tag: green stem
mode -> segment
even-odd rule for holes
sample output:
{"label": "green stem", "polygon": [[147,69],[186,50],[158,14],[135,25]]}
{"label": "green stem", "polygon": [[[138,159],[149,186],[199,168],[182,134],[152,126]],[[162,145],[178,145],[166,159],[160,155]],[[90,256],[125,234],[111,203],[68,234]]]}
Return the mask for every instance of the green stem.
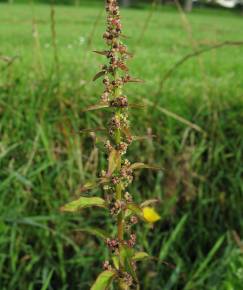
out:
{"label": "green stem", "polygon": [[[123,214],[122,210],[121,210],[117,217],[117,235],[118,239],[120,242],[123,241],[124,237],[124,229],[123,218]],[[116,200],[122,200],[122,184],[120,183],[116,185]],[[115,137],[115,141],[116,145],[119,145],[121,142],[121,131],[119,128],[116,130]],[[115,98],[119,96],[121,94],[121,90],[120,88],[116,88],[114,92],[114,96]],[[119,156],[118,164],[117,168],[117,172],[120,172],[121,166],[121,156]],[[120,119],[121,113],[120,109],[117,109],[115,114],[118,119]],[[118,72],[116,71],[114,74],[114,80],[117,80],[118,76]],[[123,271],[122,270],[122,265],[120,260],[119,265],[119,270]],[[122,247],[119,247],[119,253],[121,248]]]}

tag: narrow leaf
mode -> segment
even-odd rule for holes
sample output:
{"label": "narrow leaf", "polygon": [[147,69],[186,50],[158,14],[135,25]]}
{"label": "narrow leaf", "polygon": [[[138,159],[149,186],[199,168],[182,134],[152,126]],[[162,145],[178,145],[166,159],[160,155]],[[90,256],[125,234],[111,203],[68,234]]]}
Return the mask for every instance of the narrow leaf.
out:
{"label": "narrow leaf", "polygon": [[106,203],[104,199],[97,197],[82,197],[77,200],[71,202],[61,207],[61,211],[74,212],[83,209],[83,208],[95,206],[100,207],[105,207]]}
{"label": "narrow leaf", "polygon": [[114,149],[110,152],[110,153],[108,161],[108,171],[107,175],[109,176],[113,175],[112,174],[116,169],[120,163],[121,158],[120,155],[119,151],[118,151]]}
{"label": "narrow leaf", "polygon": [[92,128],[88,129],[90,128],[85,129],[81,129],[80,132],[83,133],[91,133],[99,131],[105,131],[106,129],[107,128],[99,127],[95,127],[97,128]]}
{"label": "narrow leaf", "polygon": [[135,261],[140,261],[146,259],[148,259],[150,257],[149,254],[148,254],[145,252],[137,252],[133,255],[132,259]]}
{"label": "narrow leaf", "polygon": [[107,271],[102,272],[97,278],[95,282],[91,288],[91,290],[107,290],[116,274],[114,271],[107,270]]}
{"label": "narrow leaf", "polygon": [[92,235],[96,236],[102,239],[105,239],[109,238],[109,234],[103,230],[98,228],[88,227],[86,228],[81,228],[75,231],[76,232],[85,232]]}
{"label": "narrow leaf", "polygon": [[119,268],[119,257],[117,256],[113,256],[112,259],[114,266],[118,271]]}
{"label": "narrow leaf", "polygon": [[145,81],[137,78],[131,78],[127,81],[130,82],[141,83],[145,83],[143,82]]}
{"label": "narrow leaf", "polygon": [[128,203],[127,205],[127,209],[128,209],[133,213],[139,217],[143,219],[143,212],[142,208],[138,205],[134,203]]}
{"label": "narrow leaf", "polygon": [[98,54],[106,56],[108,52],[109,51],[98,51],[94,50],[93,52]]}
{"label": "narrow leaf", "polygon": [[132,170],[133,169],[150,169],[157,170],[161,169],[160,167],[148,165],[143,163],[138,162],[136,163],[135,163],[130,166]]}
{"label": "narrow leaf", "polygon": [[141,207],[145,207],[150,205],[153,204],[159,203],[159,200],[157,199],[148,199],[150,200],[145,200],[144,202],[140,204]]}
{"label": "narrow leaf", "polygon": [[81,192],[85,192],[98,186],[98,184],[96,180],[94,181],[90,181],[86,182],[82,187],[81,185]]}
{"label": "narrow leaf", "polygon": [[82,112],[93,111],[91,110],[96,110],[109,107],[109,104],[104,102],[103,102],[101,103],[100,103],[93,105],[87,107],[86,109],[82,110]]}
{"label": "narrow leaf", "polygon": [[99,72],[94,76],[93,81],[95,81],[99,78],[104,75],[106,71],[104,70],[103,70]]}

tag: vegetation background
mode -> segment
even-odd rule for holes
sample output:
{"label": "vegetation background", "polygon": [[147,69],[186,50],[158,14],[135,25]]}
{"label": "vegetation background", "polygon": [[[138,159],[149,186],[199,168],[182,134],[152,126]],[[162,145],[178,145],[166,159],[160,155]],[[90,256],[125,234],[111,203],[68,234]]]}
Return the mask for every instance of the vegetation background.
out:
{"label": "vegetation background", "polygon": [[[243,284],[242,229],[242,154],[243,144],[242,119],[243,99],[242,85],[243,63],[242,30],[243,26],[242,17],[237,11],[228,11],[219,9],[197,8],[189,15],[185,15],[177,3],[177,6],[141,5],[133,9],[122,9],[124,32],[128,37],[125,41],[135,56],[130,63],[132,75],[145,80],[145,84],[131,85],[126,89],[131,102],[144,104],[146,108],[130,111],[135,135],[146,135],[149,139],[133,144],[129,152],[130,160],[139,160],[164,167],[162,172],[140,171],[130,192],[139,200],[147,197],[159,199],[158,211],[163,218],[152,228],[142,224],[137,227],[138,237],[141,248],[157,258],[139,265],[139,274],[143,290],[196,289],[240,290]],[[102,262],[108,254],[104,242],[82,231],[92,226],[110,230],[112,226],[102,210],[88,210],[78,214],[64,214],[59,211],[60,206],[80,195],[80,186],[87,180],[92,180],[100,172],[105,160],[101,145],[94,142],[103,135],[98,131],[91,135],[82,129],[103,127],[106,120],[105,114],[101,112],[81,113],[85,107],[96,102],[102,91],[101,82],[92,83],[92,78],[105,59],[93,54],[91,50],[104,48],[102,37],[105,25],[102,1],[79,1],[79,7],[58,5],[55,9],[48,5],[36,4],[33,0],[32,4],[0,4],[0,182],[0,290],[88,289],[100,270]],[[209,48],[205,53],[194,53]]]}

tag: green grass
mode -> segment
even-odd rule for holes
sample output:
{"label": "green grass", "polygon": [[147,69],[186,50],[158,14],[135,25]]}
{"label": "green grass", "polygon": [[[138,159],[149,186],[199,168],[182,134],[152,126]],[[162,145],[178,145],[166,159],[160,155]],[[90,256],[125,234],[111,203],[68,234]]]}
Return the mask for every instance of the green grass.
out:
{"label": "green grass", "polygon": [[[237,238],[242,231],[242,108],[243,46],[228,46],[203,54],[188,61],[176,70],[170,79],[165,82],[162,90],[158,92],[159,82],[169,68],[185,55],[194,49],[226,40],[242,40],[242,17],[233,12],[218,10],[196,10],[188,16],[189,26],[184,23],[175,9],[162,7],[154,12],[146,31],[142,33],[149,11],[144,9],[122,10],[124,33],[129,37],[126,41],[135,56],[130,65],[132,74],[147,81],[140,85],[129,85],[127,92],[132,102],[157,101],[157,105],[131,111],[135,135],[144,135],[151,129],[156,136],[153,141],[135,142],[128,153],[132,161],[140,160],[149,163],[155,163],[164,168],[163,172],[154,173],[142,171],[136,176],[136,181],[130,191],[138,201],[148,197],[156,197],[162,200],[158,209],[163,218],[151,229],[141,224],[137,227],[140,248],[161,259],[139,265],[139,273],[143,290],[177,289],[240,290],[243,283],[243,262]],[[79,195],[79,187],[85,180],[95,178],[105,161],[103,152],[98,153],[89,134],[80,133],[80,129],[104,126],[107,117],[104,112],[80,113],[87,105],[95,103],[102,91],[101,82],[92,83],[91,79],[105,59],[93,54],[92,50],[105,48],[101,36],[104,29],[103,16],[97,18],[103,6],[56,7],[57,48],[60,65],[60,72],[54,71],[54,65],[49,6],[8,5],[0,4],[0,55],[18,58],[6,69],[6,63],[0,60],[0,234],[0,290],[63,289],[88,289],[101,269],[101,265],[108,253],[103,242],[78,230],[92,225],[105,229],[112,230],[112,224],[102,210],[92,211],[88,210],[76,215],[61,214],[58,207]],[[164,108],[199,126],[204,131],[197,131],[163,112]],[[33,19],[39,32],[39,37],[32,38]]]}

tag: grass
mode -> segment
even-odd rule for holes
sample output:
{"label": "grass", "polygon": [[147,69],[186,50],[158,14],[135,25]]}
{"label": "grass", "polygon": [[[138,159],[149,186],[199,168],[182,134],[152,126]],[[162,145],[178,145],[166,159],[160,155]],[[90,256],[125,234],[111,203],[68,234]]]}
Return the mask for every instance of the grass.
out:
{"label": "grass", "polygon": [[[138,225],[139,244],[152,255],[159,258],[139,266],[143,290],[178,289],[239,290],[243,282],[243,262],[241,254],[242,247],[239,235],[242,229],[242,99],[243,46],[226,47],[203,54],[188,61],[176,70],[170,79],[165,82],[162,90],[158,92],[160,79],[175,62],[192,50],[226,40],[242,40],[242,17],[232,12],[217,10],[196,10],[188,16],[189,25],[174,9],[161,7],[154,12],[145,32],[144,28],[150,12],[145,9],[134,9],[122,11],[125,34],[130,37],[125,41],[136,55],[130,64],[133,75],[146,80],[145,84],[128,87],[127,92],[132,102],[156,101],[157,105],[131,111],[135,135],[155,134],[155,139],[133,144],[130,153],[131,158],[159,165],[164,168],[163,172],[153,173],[142,171],[136,176],[137,181],[131,191],[139,201],[140,196],[160,198],[161,202],[158,209],[163,219],[153,229]],[[0,55],[12,57],[17,56],[16,60],[6,68],[6,63],[0,60],[0,179],[0,290],[63,289],[88,289],[100,269],[102,261],[108,254],[103,242],[85,233],[84,227],[95,226],[103,229],[111,227],[103,211],[85,211],[80,215],[65,215],[59,212],[59,207],[79,194],[80,185],[86,180],[94,178],[104,163],[105,156],[96,148],[102,148],[102,144],[95,145],[92,136],[79,132],[85,128],[102,127],[105,121],[101,112],[83,114],[82,110],[89,104],[95,103],[101,92],[101,84],[90,81],[104,59],[93,54],[92,50],[105,47],[101,36],[104,29],[104,22],[101,13],[102,5],[73,7],[57,6],[56,11],[57,50],[60,63],[60,71],[55,71],[51,32],[50,11],[49,6],[8,5],[0,4]],[[203,131],[196,130],[165,113],[164,108],[199,126]]]}

